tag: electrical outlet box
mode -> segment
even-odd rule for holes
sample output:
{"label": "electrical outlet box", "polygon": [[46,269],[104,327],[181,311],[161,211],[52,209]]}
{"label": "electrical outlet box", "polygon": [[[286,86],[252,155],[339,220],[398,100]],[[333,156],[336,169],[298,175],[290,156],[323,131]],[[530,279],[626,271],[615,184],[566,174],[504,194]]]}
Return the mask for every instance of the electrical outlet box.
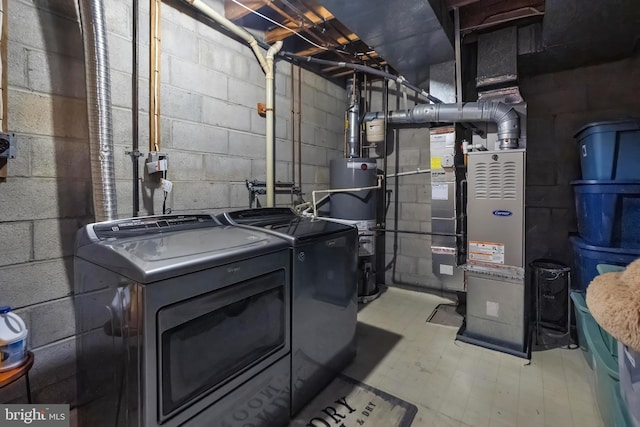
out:
{"label": "electrical outlet box", "polygon": [[146,164],[148,174],[152,174],[168,170],[168,158],[167,154],[163,153],[155,152],[150,152]]}
{"label": "electrical outlet box", "polygon": [[16,137],[14,133],[0,133],[0,158],[7,158],[12,159],[16,157]]}

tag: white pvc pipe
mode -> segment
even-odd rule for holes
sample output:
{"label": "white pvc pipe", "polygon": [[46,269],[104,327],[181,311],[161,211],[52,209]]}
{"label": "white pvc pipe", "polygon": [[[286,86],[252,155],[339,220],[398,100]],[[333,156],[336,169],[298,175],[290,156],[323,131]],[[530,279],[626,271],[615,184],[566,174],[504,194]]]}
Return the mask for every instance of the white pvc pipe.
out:
{"label": "white pvc pipe", "polygon": [[267,73],[267,65],[265,57],[263,55],[255,38],[249,33],[221,15],[201,0],[185,0],[185,1],[234,34],[247,42],[250,46],[258,60],[262,69]]}
{"label": "white pvc pipe", "polygon": [[265,57],[262,53],[256,39],[249,33],[221,15],[201,0],[184,0],[189,4],[228,30],[248,43],[259,62],[261,67],[265,73],[266,85],[266,188],[267,206],[272,208],[275,204],[275,136],[274,131],[275,127],[274,102],[274,57],[279,52],[282,47],[282,41],[278,41],[271,46],[267,52]]}
{"label": "white pvc pipe", "polygon": [[418,174],[429,173],[431,172],[431,169],[423,169],[417,168],[416,170],[397,173],[395,174],[389,174],[385,177],[388,178],[393,178],[402,176],[406,176]]}
{"label": "white pvc pipe", "polygon": [[[316,202],[316,194],[321,193],[328,193],[353,192],[376,189],[380,189],[382,185],[382,181],[383,177],[382,175],[377,175],[378,181],[376,186],[363,187],[351,188],[331,189],[325,190],[316,190],[312,191],[312,204],[314,215],[314,217],[317,217],[317,205],[320,201]],[[328,196],[325,196],[322,200]]]}
{"label": "white pvc pipe", "polygon": [[282,41],[277,41],[268,50],[266,56],[267,67],[265,71],[266,77],[266,195],[267,207],[271,207],[275,206],[275,136],[274,132],[275,128],[274,101],[274,57],[283,45]]}

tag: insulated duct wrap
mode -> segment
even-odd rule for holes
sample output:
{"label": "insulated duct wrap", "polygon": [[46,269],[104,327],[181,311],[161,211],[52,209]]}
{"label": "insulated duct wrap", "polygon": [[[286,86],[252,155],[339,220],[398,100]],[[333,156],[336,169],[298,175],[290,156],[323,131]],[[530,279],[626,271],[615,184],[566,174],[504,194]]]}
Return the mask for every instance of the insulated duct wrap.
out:
{"label": "insulated duct wrap", "polygon": [[117,218],[117,203],[114,166],[114,151],[112,129],[110,73],[108,54],[106,24],[103,0],[79,0],[79,4],[84,51],[85,63],[86,98],[88,122],[93,202],[96,221],[111,220]]}
{"label": "insulated duct wrap", "polygon": [[[436,122],[494,122],[497,126],[497,133],[501,148],[517,148],[520,135],[520,123],[518,114],[512,107],[501,102],[473,102],[460,105],[456,104],[420,104],[407,111],[398,111],[390,112],[388,119],[389,124],[410,124]],[[378,112],[372,112],[365,115],[364,122],[384,117],[384,113]]]}

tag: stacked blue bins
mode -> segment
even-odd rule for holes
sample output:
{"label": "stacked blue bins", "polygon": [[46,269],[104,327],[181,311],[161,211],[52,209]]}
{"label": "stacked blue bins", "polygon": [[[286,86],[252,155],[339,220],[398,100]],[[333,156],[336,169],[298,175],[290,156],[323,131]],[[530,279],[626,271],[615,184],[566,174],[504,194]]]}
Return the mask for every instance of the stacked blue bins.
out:
{"label": "stacked blue bins", "polygon": [[640,158],[640,119],[614,122],[601,122],[588,124],[576,133],[582,168],[582,180],[572,182],[575,198],[579,237],[570,238],[573,248],[576,271],[575,290],[571,293],[575,308],[579,341],[589,365],[594,371],[595,395],[605,426],[623,427],[632,425],[620,385],[620,375],[618,371],[618,342],[598,325],[590,314],[584,298],[584,293],[592,279],[601,272],[623,267],[640,257],[640,167],[636,164]]}
{"label": "stacked blue bins", "polygon": [[579,237],[572,238],[576,270],[575,286],[583,292],[597,273],[598,264],[625,266],[640,256],[640,168],[637,163],[640,158],[640,119],[611,122],[599,122],[586,125],[576,133],[582,171],[582,180],[571,182],[574,188]]}

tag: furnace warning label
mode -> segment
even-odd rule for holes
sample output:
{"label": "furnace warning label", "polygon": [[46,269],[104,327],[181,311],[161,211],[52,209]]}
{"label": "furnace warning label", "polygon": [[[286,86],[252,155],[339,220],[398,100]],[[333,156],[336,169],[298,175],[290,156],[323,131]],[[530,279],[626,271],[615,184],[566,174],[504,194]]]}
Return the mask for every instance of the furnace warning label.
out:
{"label": "furnace warning label", "polygon": [[469,260],[472,261],[487,262],[500,264],[504,264],[504,244],[487,242],[469,241]]}

